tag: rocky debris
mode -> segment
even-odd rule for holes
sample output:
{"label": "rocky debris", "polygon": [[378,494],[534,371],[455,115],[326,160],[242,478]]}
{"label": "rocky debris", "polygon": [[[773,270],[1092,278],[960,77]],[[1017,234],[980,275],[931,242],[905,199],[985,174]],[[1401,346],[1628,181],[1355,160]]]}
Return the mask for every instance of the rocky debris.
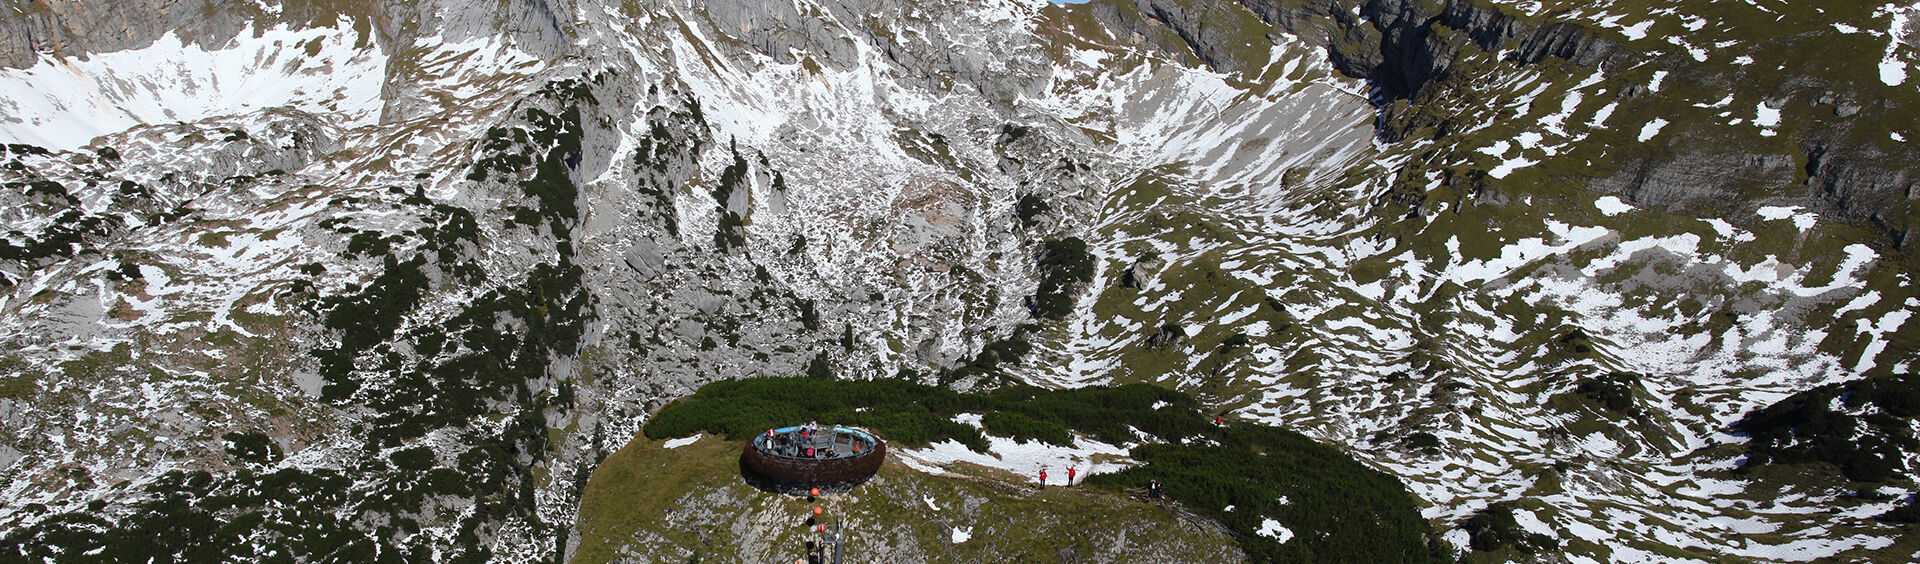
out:
{"label": "rocky debris", "polygon": [[1816,140],[1803,143],[1807,194],[1831,205],[1834,215],[1846,220],[1869,222],[1902,249],[1910,249],[1913,239],[1910,235],[1915,227],[1909,209],[1920,182],[1907,167],[1887,166],[1892,163],[1912,163],[1913,149],[1904,150],[1909,155],[1889,154],[1873,145],[1849,146]]}
{"label": "rocky debris", "polygon": [[1832,106],[1833,116],[1844,118],[1850,117],[1860,112],[1864,107],[1850,95],[1843,95],[1830,91],[1826,91],[1808,103],[1815,106],[1824,105]]}
{"label": "rocky debris", "polygon": [[1636,205],[1664,207],[1732,205],[1742,200],[1741,182],[1755,182],[1793,174],[1793,159],[1784,155],[1753,154],[1736,152],[1713,154],[1695,152],[1675,154],[1669,159],[1634,159],[1623,162],[1620,171],[1613,176],[1588,180],[1588,187],[1599,192],[1619,194]]}

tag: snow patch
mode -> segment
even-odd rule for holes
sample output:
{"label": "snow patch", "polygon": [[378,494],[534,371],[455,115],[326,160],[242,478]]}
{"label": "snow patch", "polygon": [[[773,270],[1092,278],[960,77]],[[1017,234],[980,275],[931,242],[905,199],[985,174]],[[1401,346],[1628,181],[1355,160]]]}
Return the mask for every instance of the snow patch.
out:
{"label": "snow patch", "polygon": [[1906,64],[1890,54],[1879,63],[1879,75],[1882,82],[1889,86],[1899,86],[1904,83],[1907,77]]}
{"label": "snow patch", "polygon": [[1515,157],[1504,161],[1492,169],[1488,171],[1488,175],[1497,179],[1504,179],[1514,171],[1518,169],[1527,167],[1538,163],[1539,162],[1523,157]]}
{"label": "snow patch", "polygon": [[1610,102],[1597,111],[1589,123],[1589,128],[1599,128],[1604,126],[1605,121],[1609,118],[1616,108],[1618,104],[1617,102]]}
{"label": "snow patch", "polygon": [[1781,120],[1781,110],[1768,107],[1766,103],[1762,102],[1757,107],[1754,122],[1758,126],[1762,128],[1761,136],[1773,136],[1777,134],[1773,129],[1778,126]]}
{"label": "snow patch", "polygon": [[669,440],[664,443],[664,448],[671,449],[675,449],[693,444],[703,438],[703,434],[698,434],[689,437],[673,439]]}
{"label": "snow patch", "polygon": [[1294,533],[1277,521],[1270,518],[1264,518],[1261,527],[1256,531],[1259,535],[1274,539],[1279,543],[1284,544],[1294,537]]}
{"label": "snow patch", "polygon": [[1811,212],[1802,212],[1801,206],[1764,206],[1755,211],[1764,219],[1771,220],[1778,220],[1791,218],[1796,228],[1803,233],[1809,230],[1817,224],[1818,214]]}
{"label": "snow patch", "polygon": [[1636,41],[1645,38],[1652,25],[1655,23],[1655,20],[1647,20],[1627,27],[1621,28],[1620,32],[1630,40]]}
{"label": "snow patch", "polygon": [[935,443],[919,449],[898,448],[899,460],[918,471],[935,474],[944,474],[943,467],[955,463],[963,462],[999,469],[1037,481],[1039,470],[1046,469],[1051,483],[1064,483],[1067,468],[1076,468],[1080,477],[1096,474],[1117,472],[1138,464],[1126,456],[1132,445],[1114,445],[1083,437],[1077,437],[1073,446],[1065,447],[1034,441],[1023,444],[1009,438],[987,435],[989,447],[986,453],[975,452],[953,439]]}
{"label": "snow patch", "polygon": [[1604,215],[1609,217],[1636,209],[1635,207],[1622,201],[1618,197],[1609,195],[1600,198],[1595,201],[1595,205],[1600,211]]}
{"label": "snow patch", "polygon": [[1876,10],[1874,15],[1877,17],[1884,13],[1891,15],[1889,30],[1889,42],[1882,59],[1878,66],[1880,81],[1889,86],[1899,86],[1904,83],[1908,76],[1907,63],[1899,58],[1899,48],[1902,39],[1908,35],[1908,25],[1911,20],[1911,12],[1920,11],[1920,4],[1901,8],[1894,4],[1888,4]]}
{"label": "snow patch", "polygon": [[1645,142],[1657,135],[1668,122],[1661,118],[1655,118],[1643,127],[1638,136],[1638,141]]}

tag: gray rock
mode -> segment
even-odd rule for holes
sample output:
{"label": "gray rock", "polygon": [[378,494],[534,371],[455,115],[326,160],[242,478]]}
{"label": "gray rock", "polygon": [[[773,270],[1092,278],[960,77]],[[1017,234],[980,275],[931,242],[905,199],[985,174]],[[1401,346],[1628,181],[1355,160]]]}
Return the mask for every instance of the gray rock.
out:
{"label": "gray rock", "polygon": [[739,187],[732,191],[728,196],[725,206],[726,211],[733,213],[742,218],[747,218],[750,214],[752,206],[751,185]]}
{"label": "gray rock", "polygon": [[650,239],[642,239],[626,252],[623,256],[625,264],[640,275],[642,281],[651,281],[665,272],[667,266],[662,248],[656,243]]}
{"label": "gray rock", "polygon": [[706,335],[705,327],[701,323],[688,319],[682,319],[675,324],[673,328],[674,335],[687,344],[694,345],[699,343],[702,337]]}
{"label": "gray rock", "polygon": [[696,309],[705,314],[710,315],[716,314],[725,308],[726,304],[733,300],[729,297],[717,295],[706,291],[698,291],[693,301]]}
{"label": "gray rock", "polygon": [[1165,266],[1166,260],[1156,258],[1142,258],[1133,264],[1123,273],[1121,282],[1124,287],[1136,289],[1144,289],[1146,283],[1152,275]]}
{"label": "gray rock", "polygon": [[1183,327],[1174,323],[1168,323],[1156,330],[1147,340],[1148,346],[1157,348],[1175,346],[1185,342],[1188,336]]}
{"label": "gray rock", "polygon": [[1509,198],[1502,192],[1493,186],[1482,184],[1477,186],[1474,195],[1474,202],[1478,204],[1498,206],[1504,206],[1510,202]]}

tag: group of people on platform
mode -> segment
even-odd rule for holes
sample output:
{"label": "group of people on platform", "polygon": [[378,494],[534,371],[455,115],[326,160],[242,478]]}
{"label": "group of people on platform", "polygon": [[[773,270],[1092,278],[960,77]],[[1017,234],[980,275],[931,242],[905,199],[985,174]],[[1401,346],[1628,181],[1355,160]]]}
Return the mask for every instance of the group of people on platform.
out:
{"label": "group of people on platform", "polygon": [[[789,457],[831,459],[841,457],[832,447],[835,439],[830,429],[824,441],[820,440],[820,426],[815,422],[811,422],[784,433],[772,428],[765,430],[765,444],[768,452],[781,456]],[[851,456],[858,456],[862,454],[866,446],[861,440],[852,440],[850,444]]]}

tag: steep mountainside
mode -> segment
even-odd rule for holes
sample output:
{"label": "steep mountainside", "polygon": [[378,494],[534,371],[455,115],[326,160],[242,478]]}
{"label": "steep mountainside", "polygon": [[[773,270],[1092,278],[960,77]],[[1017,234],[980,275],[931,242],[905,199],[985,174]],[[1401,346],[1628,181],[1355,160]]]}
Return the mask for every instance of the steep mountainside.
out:
{"label": "steep mountainside", "polygon": [[1912,244],[1920,5],[1620,0],[1595,3],[1489,0],[1102,0],[1067,7],[1044,2],[453,0],[258,3],[9,1],[0,26],[0,426],[0,553],[42,558],[521,560],[564,558],[580,546],[576,520],[592,473],[665,403],[714,380],[804,374],[854,379],[897,377],[976,391],[1018,382],[1060,388],[1145,381],[1185,391],[1227,417],[1295,429],[1405,481],[1448,549],[1474,558],[1591,561],[1920,559],[1911,517],[1917,449],[1906,387],[1920,344],[1903,326],[1920,306]]}

